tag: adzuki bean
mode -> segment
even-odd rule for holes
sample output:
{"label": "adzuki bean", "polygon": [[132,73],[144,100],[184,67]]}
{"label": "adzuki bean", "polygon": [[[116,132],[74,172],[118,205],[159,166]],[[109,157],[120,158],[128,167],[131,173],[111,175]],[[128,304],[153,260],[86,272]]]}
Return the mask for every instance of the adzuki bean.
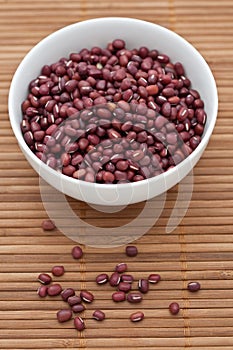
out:
{"label": "adzuki bean", "polygon": [[132,313],[130,316],[130,320],[133,322],[138,322],[143,320],[144,318],[144,313],[140,311],[139,311]]}
{"label": "adzuki bean", "polygon": [[75,328],[79,331],[83,331],[85,328],[85,324],[83,319],[79,316],[78,316],[74,318],[74,324]]}
{"label": "adzuki bean", "polygon": [[39,273],[38,280],[39,282],[45,285],[46,285],[50,284],[52,280],[51,276],[45,273],[41,273],[40,275]]}
{"label": "adzuki bean", "polygon": [[105,313],[103,311],[99,310],[95,310],[93,313],[93,315],[92,315],[95,320],[99,321],[103,321],[105,318]]}
{"label": "adzuki bean", "polygon": [[72,252],[71,253],[74,259],[79,259],[83,256],[83,252],[81,247],[77,246],[76,246],[72,248]]}
{"label": "adzuki bean", "polygon": [[42,222],[42,226],[43,230],[48,231],[54,230],[56,226],[55,225],[52,220],[48,219],[47,219]]}
{"label": "adzuki bean", "polygon": [[169,309],[172,315],[175,315],[179,313],[180,307],[178,303],[174,302],[173,302],[169,305]]}
{"label": "adzuki bean", "polygon": [[[128,50],[123,39],[115,39],[104,49],[97,47],[72,53],[66,58],[62,58],[50,65],[44,65],[41,69],[41,74],[29,84],[27,97],[22,103],[22,117],[21,128],[25,142],[41,161],[65,175],[83,181],[110,184],[134,182],[150,178],[167,171],[182,161],[200,145],[207,117],[204,108],[204,103],[199,93],[192,87],[181,62],[172,63],[166,54],[143,47],[138,49]],[[46,220],[42,226],[44,230],[51,230],[55,228],[53,223]],[[112,140],[110,146],[106,149],[101,146],[102,141]],[[184,152],[182,142],[189,152]],[[157,162],[152,161],[153,156],[157,156]]]}
{"label": "adzuki bean", "polygon": [[189,282],[187,287],[190,292],[196,292],[200,290],[201,286],[199,282]]}
{"label": "adzuki bean", "polygon": [[63,275],[65,271],[64,266],[54,266],[51,271],[54,276],[59,277]]}
{"label": "adzuki bean", "polygon": [[55,296],[59,295],[62,291],[62,288],[60,284],[53,284],[49,286],[48,289],[48,295],[51,296]]}
{"label": "adzuki bean", "polygon": [[136,246],[134,246],[130,245],[132,246],[127,246],[125,251],[127,256],[132,257],[133,257],[137,256],[138,252],[138,250]]}

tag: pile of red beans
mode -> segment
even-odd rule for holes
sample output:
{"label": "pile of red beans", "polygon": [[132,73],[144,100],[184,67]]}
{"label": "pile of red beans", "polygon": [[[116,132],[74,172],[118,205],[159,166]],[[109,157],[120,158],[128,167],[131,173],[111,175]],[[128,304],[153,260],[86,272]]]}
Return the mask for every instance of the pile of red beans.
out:
{"label": "pile of red beans", "polygon": [[21,123],[22,133],[27,144],[37,157],[54,169],[68,176],[89,182],[106,183],[122,183],[139,181],[161,174],[178,164],[191,153],[200,144],[206,120],[204,103],[198,92],[192,88],[191,82],[185,74],[184,68],[180,62],[172,63],[167,55],[144,47],[131,50],[127,49],[124,40],[116,39],[105,48],[95,47],[89,50],[84,48],[79,53],[71,53],[68,58],[61,58],[58,62],[43,66],[40,75],[30,82],[28,97],[22,104],[23,119]]}
{"label": "pile of red beans", "polygon": [[[53,283],[51,275],[47,273],[39,273],[38,280],[41,284],[37,292],[40,297],[43,298],[47,296],[54,297],[60,295],[66,306],[57,312],[57,320],[61,323],[71,320],[74,314],[75,315],[73,319],[74,327],[79,331],[83,331],[86,327],[84,319],[80,314],[86,309],[86,305],[90,304],[96,299],[93,293],[87,290],[82,290],[77,293],[73,288],[67,288],[63,289],[60,283]],[[132,304],[137,304],[142,303],[144,295],[149,292],[149,285],[157,284],[161,280],[161,276],[157,273],[153,273],[146,277],[143,277],[136,281],[135,282],[134,276],[128,273],[128,265],[124,262],[116,264],[113,272],[109,275],[104,272],[96,276],[95,281],[100,286],[108,284],[116,290],[112,294],[112,302],[119,303],[126,301]],[[144,318],[144,314],[142,311],[138,310],[129,315],[130,322],[141,322]],[[65,269],[63,265],[53,266],[50,273],[55,277],[60,277],[65,273]],[[79,246],[74,246],[72,249],[71,254],[73,258],[78,260],[83,257],[83,249]],[[138,250],[136,246],[132,245],[128,245],[125,249],[126,256],[131,257],[136,257],[138,254]],[[102,310],[98,309],[92,313],[92,318],[98,321],[103,321],[106,316]],[[199,282],[188,282],[187,289],[191,292],[196,292],[200,290],[201,286]],[[176,302],[172,302],[168,307],[171,314],[176,315],[180,312],[180,305]],[[56,227],[51,220],[45,220],[42,224],[44,230],[52,230]]]}

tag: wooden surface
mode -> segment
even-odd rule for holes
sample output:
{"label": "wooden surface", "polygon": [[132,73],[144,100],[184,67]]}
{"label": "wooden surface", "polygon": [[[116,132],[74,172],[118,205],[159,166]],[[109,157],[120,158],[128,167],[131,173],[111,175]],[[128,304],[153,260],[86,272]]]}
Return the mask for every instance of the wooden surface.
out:
{"label": "wooden surface", "polygon": [[[136,0],[100,1],[77,0],[61,1],[0,0],[0,349],[73,349],[81,348],[93,350],[101,349],[168,350],[177,349],[210,350],[229,350],[233,348],[233,156],[232,80],[233,76],[233,0],[198,0],[194,1],[176,0],[163,1],[155,0],[140,1]],[[101,16],[129,16],[154,22],[174,30],[192,43],[207,60],[217,81],[219,96],[219,111],[217,124],[207,149],[194,171],[194,190],[189,210],[178,228],[171,234],[165,234],[165,228],[177,195],[177,186],[169,191],[163,213],[154,227],[136,242],[140,253],[137,258],[124,259],[124,247],[105,249],[84,247],[84,258],[78,263],[71,258],[70,251],[74,243],[58,231],[46,233],[40,227],[41,221],[47,217],[40,195],[38,177],[21,154],[9,124],[7,106],[7,97],[11,78],[18,64],[31,47],[49,33],[73,22]],[[56,323],[55,312],[64,305],[60,298],[41,300],[35,295],[38,285],[36,278],[39,272],[49,271],[57,263],[64,263],[67,273],[59,279],[64,287],[87,288],[95,292],[96,300],[85,312],[88,328],[81,335],[73,329],[72,321],[62,325]],[[127,260],[130,270],[136,277],[145,276],[152,272],[160,273],[163,281],[153,287],[139,308],[145,312],[145,319],[140,323],[132,325],[128,319],[129,313],[138,308],[125,303],[114,305],[111,300],[111,287],[97,287],[93,279],[101,271],[111,272],[116,262]],[[86,205],[70,200],[71,204],[83,219],[100,226],[108,226],[112,216],[98,214]],[[134,205],[124,211],[121,217],[115,215],[114,222],[119,225],[128,220],[140,209],[142,205]],[[196,294],[190,294],[185,288],[190,279],[201,281],[202,290]],[[106,313],[107,318],[102,324],[90,319],[94,308],[102,308]],[[182,308],[178,316],[172,317],[167,310],[170,301],[178,301]]]}

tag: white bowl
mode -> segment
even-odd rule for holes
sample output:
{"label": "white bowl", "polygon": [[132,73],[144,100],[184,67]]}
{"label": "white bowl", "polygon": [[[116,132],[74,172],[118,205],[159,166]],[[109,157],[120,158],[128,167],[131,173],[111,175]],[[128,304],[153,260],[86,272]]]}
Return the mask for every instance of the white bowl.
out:
{"label": "white bowl", "polygon": [[[196,49],[179,35],[165,28],[155,24],[131,18],[112,18],[108,17],[89,20],[73,24],[56,31],[37,44],[25,57],[20,64],[13,77],[9,93],[9,112],[11,125],[20,147],[26,158],[32,166],[47,183],[69,196],[89,203],[112,206],[132,204],[152,198],[163,193],[181,181],[192,169],[200,158],[207,145],[214,128],[217,116],[218,100],[216,85],[210,69],[206,62]],[[90,48],[94,46],[105,47],[107,43],[117,38],[125,39],[128,48],[138,48],[143,45],[151,49],[156,49],[168,55],[172,62],[179,61],[183,63],[187,75],[191,81],[194,89],[198,90],[205,103],[205,110],[207,114],[207,120],[201,142],[195,150],[183,161],[172,169],[158,176],[138,182],[126,184],[95,184],[74,179],[59,173],[40,161],[25,143],[20,127],[22,117],[21,106],[22,101],[26,98],[28,85],[40,72],[41,67],[46,64],[50,64],[62,57],[68,57],[71,52],[76,52],[85,47]]]}

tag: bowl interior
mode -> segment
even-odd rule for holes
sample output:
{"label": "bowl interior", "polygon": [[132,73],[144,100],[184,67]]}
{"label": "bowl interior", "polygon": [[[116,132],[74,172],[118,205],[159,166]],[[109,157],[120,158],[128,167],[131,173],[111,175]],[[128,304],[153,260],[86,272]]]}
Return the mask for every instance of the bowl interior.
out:
{"label": "bowl interior", "polygon": [[[22,136],[20,128],[20,122],[22,118],[21,109],[21,104],[27,95],[27,88],[30,81],[39,75],[41,67],[46,64],[50,64],[57,61],[60,57],[68,57],[71,52],[76,52],[85,47],[88,48],[95,46],[105,47],[107,43],[117,38],[121,38],[125,40],[128,48],[138,48],[141,46],[146,46],[151,49],[155,49],[170,56],[172,62],[181,61],[185,68],[186,74],[192,82],[192,86],[200,92],[201,96],[205,103],[205,109],[208,117],[202,141],[195,151],[192,153],[188,162],[185,160],[174,168],[173,173],[179,171],[179,178],[186,175],[191,168],[196,163],[207,144],[215,124],[217,113],[217,106],[218,100],[215,82],[211,72],[207,64],[200,54],[186,41],[181,37],[169,30],[160,26],[147,22],[134,19],[124,18],[99,18],[78,23],[68,26],[50,35],[44,39],[31,50],[25,57],[19,66],[13,78],[9,94],[9,112],[11,124],[16,137],[23,152],[33,167],[38,171],[40,170],[43,177],[49,176],[56,177],[58,182],[62,180],[62,188],[57,182],[55,186],[66,193],[80,199],[80,192],[75,193],[70,186],[74,187],[74,182],[78,181],[60,174],[41,163],[37,157],[29,150]],[[140,193],[142,200],[147,199],[143,195],[143,183],[135,183],[132,185],[139,188],[136,201],[134,198],[131,202],[139,201]],[[163,186],[163,191],[169,188],[177,182],[178,177],[174,176],[175,181],[168,181],[166,187]],[[158,182],[159,177],[164,179],[165,175],[145,181],[148,183]],[[92,185],[79,180],[84,190]],[[95,199],[89,197],[90,201],[98,203],[99,198]],[[108,185],[109,190],[110,188],[117,185]],[[160,192],[152,191],[152,195]],[[118,205],[125,199],[120,199]],[[100,184],[100,188],[106,187]],[[128,185],[124,185],[126,190]]]}

